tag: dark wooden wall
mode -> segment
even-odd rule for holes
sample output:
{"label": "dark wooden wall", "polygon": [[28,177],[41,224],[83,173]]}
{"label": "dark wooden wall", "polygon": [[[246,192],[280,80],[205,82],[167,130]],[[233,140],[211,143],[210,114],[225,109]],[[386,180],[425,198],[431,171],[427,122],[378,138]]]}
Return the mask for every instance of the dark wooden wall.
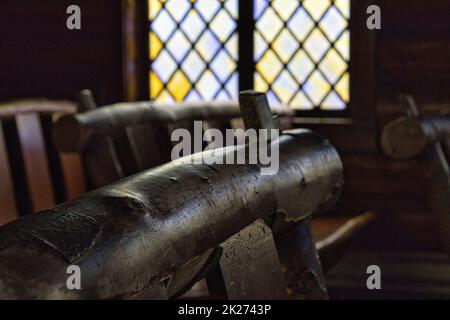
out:
{"label": "dark wooden wall", "polygon": [[[450,0],[378,0],[382,13],[382,29],[377,31],[376,42],[376,108],[377,138],[379,139],[381,127],[392,119],[405,114],[405,108],[398,103],[398,94],[409,93],[415,97],[421,114],[436,114],[450,111]],[[426,173],[429,166],[425,157],[404,161],[394,161],[385,157],[379,148],[371,152],[341,152],[344,161],[346,182],[345,192],[337,210],[343,212],[358,211],[370,209],[382,212],[385,218],[384,224],[370,239],[374,247],[390,250],[398,248],[409,250],[436,249],[436,232],[426,198]],[[348,138],[348,145],[352,144],[360,137]]]}
{"label": "dark wooden wall", "polygon": [[379,95],[378,108],[378,114],[381,125],[404,111],[395,106],[398,93],[411,93],[424,113],[430,112],[434,113],[450,110],[450,0],[379,0],[382,11],[382,29],[379,33],[378,42],[378,91]]}
{"label": "dark wooden wall", "polygon": [[[64,0],[1,0],[0,5],[0,100],[28,97],[73,98],[76,91],[85,88],[93,89],[100,103],[107,103],[122,100],[122,69],[121,0],[78,0],[74,1]],[[82,31],[69,31],[66,27],[66,8],[72,4],[79,5],[82,9]]]}

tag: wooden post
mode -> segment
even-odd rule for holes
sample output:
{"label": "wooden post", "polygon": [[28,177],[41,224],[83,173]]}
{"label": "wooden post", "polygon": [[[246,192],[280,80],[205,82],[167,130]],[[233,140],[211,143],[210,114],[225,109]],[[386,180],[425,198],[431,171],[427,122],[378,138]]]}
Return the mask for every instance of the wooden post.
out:
{"label": "wooden post", "polygon": [[421,117],[417,113],[414,101],[409,95],[407,100],[409,107],[408,115],[390,122],[383,128],[382,139],[382,145],[386,154],[392,158],[397,159],[406,159],[425,154],[430,165],[428,177],[427,194],[429,205],[434,215],[442,246],[445,251],[450,255],[450,173],[448,161],[441,146],[450,140],[450,116],[443,116]]}
{"label": "wooden post", "polygon": [[[282,253],[281,258],[287,284],[287,289],[291,297],[305,299],[327,299],[328,297],[323,273],[315,244],[311,236],[310,227],[309,222],[303,222],[298,225],[289,233],[284,232],[275,236],[275,242],[279,252]],[[247,129],[280,129],[279,124],[273,119],[266,95],[262,93],[251,91],[245,91],[240,94],[240,103],[241,109]],[[293,281],[293,278],[297,278],[299,272],[309,272],[314,278],[316,285],[312,288],[304,289],[300,280]],[[275,215],[273,226],[287,224],[283,221],[283,215]]]}

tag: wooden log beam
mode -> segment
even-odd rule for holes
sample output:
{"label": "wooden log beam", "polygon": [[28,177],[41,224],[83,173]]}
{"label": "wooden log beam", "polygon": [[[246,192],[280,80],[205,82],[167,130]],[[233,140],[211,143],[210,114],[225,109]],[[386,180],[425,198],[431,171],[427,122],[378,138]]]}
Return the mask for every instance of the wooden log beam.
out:
{"label": "wooden log beam", "polygon": [[76,106],[73,102],[64,100],[57,101],[53,101],[45,99],[30,99],[28,100],[15,100],[10,102],[2,103],[0,106],[0,118],[14,117],[21,114],[33,113],[46,114],[53,114],[57,113],[62,114],[74,114],[77,110]]}
{"label": "wooden log beam", "polygon": [[[336,150],[323,138],[308,130],[299,129],[288,132],[270,143],[279,145],[280,157],[278,174],[270,176],[260,174],[260,165],[217,165],[195,164],[194,157],[212,156],[211,151],[190,156],[125,179],[90,193],[77,200],[68,202],[48,211],[24,217],[0,228],[0,299],[55,299],[170,298],[167,289],[171,277],[197,257],[202,256],[254,222],[269,216],[276,212],[283,212],[292,220],[302,220],[331,203],[339,196],[342,185],[342,164]],[[80,266],[82,290],[69,290],[66,285],[68,265]],[[220,150],[226,156],[248,146],[214,150],[214,156]]]}
{"label": "wooden log beam", "polygon": [[[239,105],[237,102],[221,102],[182,104],[167,105],[150,102],[138,102],[134,103],[120,103],[79,114],[64,116],[57,120],[54,129],[54,139],[56,147],[60,150],[66,152],[72,152],[81,151],[92,138],[106,136],[128,127],[154,123],[159,124],[171,123],[183,121],[218,119],[226,120],[241,117]],[[293,110],[286,108],[277,108],[272,111],[280,117],[293,115]]]}
{"label": "wooden log beam", "polygon": [[416,117],[406,116],[388,123],[383,129],[381,141],[385,153],[389,156],[395,159],[404,159],[411,158],[418,155],[426,150],[426,148],[437,142],[443,142],[450,137],[450,116]]}

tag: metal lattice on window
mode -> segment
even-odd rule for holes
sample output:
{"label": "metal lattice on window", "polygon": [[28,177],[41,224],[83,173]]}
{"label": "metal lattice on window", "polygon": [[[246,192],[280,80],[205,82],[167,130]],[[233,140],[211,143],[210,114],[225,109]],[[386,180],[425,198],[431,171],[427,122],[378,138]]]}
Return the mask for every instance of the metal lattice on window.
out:
{"label": "metal lattice on window", "polygon": [[350,0],[303,0],[297,1],[275,0],[256,0],[254,16],[255,24],[255,49],[254,56],[257,61],[255,75],[255,89],[260,91],[267,92],[271,104],[285,104],[297,109],[308,109],[319,108],[327,110],[338,110],[345,109],[349,100],[349,77],[348,66],[350,51],[350,36],[348,28],[350,13]]}
{"label": "metal lattice on window", "polygon": [[306,110],[318,108],[324,110],[344,110],[349,102],[350,91],[349,86],[350,33],[349,29],[350,9],[350,0],[254,0],[254,17],[238,16],[239,0],[149,0],[150,38],[150,91],[151,99],[165,102],[232,99],[237,98],[239,85],[238,54],[238,19],[254,19],[254,89],[266,92],[272,105],[284,104],[300,110]]}
{"label": "metal lattice on window", "polygon": [[238,50],[237,20],[238,14],[238,0],[198,0],[194,1],[186,0],[149,0],[150,33],[149,37],[151,66],[150,77],[150,91],[151,99],[165,102],[178,101],[217,100],[236,98],[238,90],[238,77],[237,70]]}

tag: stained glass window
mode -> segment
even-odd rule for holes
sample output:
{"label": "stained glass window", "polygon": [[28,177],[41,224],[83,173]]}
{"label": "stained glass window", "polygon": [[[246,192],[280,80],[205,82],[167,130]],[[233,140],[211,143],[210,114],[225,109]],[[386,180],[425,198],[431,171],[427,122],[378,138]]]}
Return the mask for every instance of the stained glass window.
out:
{"label": "stained glass window", "polygon": [[275,105],[283,104],[298,109],[309,109],[318,108],[328,110],[336,110],[345,109],[349,99],[349,74],[348,67],[350,51],[350,36],[348,28],[348,23],[350,16],[350,0],[288,0],[255,0],[254,18],[255,22],[255,50],[254,55],[256,63],[255,80],[255,90],[267,92],[270,103]]}
{"label": "stained glass window", "polygon": [[149,38],[151,67],[150,72],[150,99],[163,102],[236,99],[239,91],[239,71],[237,62],[239,58],[238,27],[238,19],[254,19],[254,89],[267,93],[272,105],[287,105],[296,109],[305,110],[318,108],[324,110],[344,110],[349,102],[349,85],[350,33],[349,29],[350,9],[350,0],[240,0],[253,1],[254,13],[253,17],[247,15],[239,16],[239,0],[148,0],[150,28]]}
{"label": "stained glass window", "polygon": [[149,0],[149,10],[150,30],[149,37],[151,68],[150,73],[150,91],[151,99],[166,102],[180,101],[221,100],[237,98],[238,89],[238,75],[237,71],[238,49],[237,21],[238,15],[238,0]]}

